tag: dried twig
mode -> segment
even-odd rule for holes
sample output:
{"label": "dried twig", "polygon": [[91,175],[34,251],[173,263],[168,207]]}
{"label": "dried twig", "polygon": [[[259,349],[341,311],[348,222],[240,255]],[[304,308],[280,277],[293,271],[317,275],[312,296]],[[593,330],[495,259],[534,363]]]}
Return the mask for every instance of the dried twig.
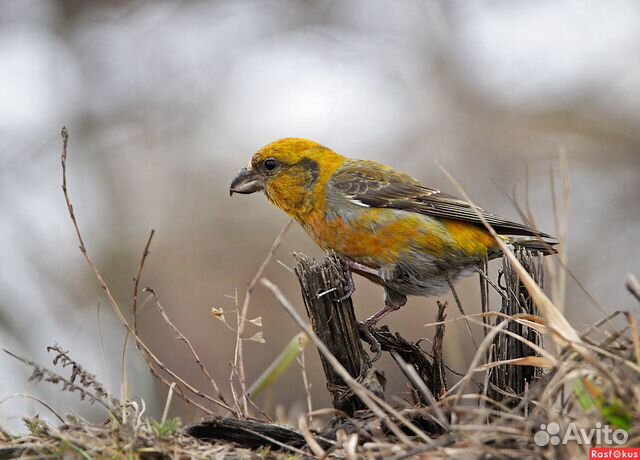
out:
{"label": "dried twig", "polygon": [[[247,405],[247,391],[243,355],[243,335],[245,328],[247,314],[252,292],[281,243],[293,221],[290,219],[283,227],[275,239],[267,255],[261,264],[258,270],[247,286],[243,303],[237,318],[237,329],[232,372],[237,372],[241,390],[242,396],[241,400],[243,413],[247,415],[248,406]],[[239,402],[234,389],[232,392],[237,407],[239,407]]]}
{"label": "dried twig", "polygon": [[[81,252],[93,272],[100,287],[104,292],[117,317],[121,323],[144,351],[143,355],[147,356],[155,365],[168,374],[195,395],[219,406],[233,413],[234,411],[226,404],[203,393],[191,385],[166,366],[148,347],[137,334],[124,315],[119,305],[97,267],[93,261],[87,250],[77,222],[73,206],[68,194],[66,170],[67,154],[67,150],[69,135],[67,129],[63,127],[61,131],[63,146],[61,157],[62,173],[62,188],[65,200],[72,223],[74,227]],[[186,396],[181,392],[183,400],[199,407],[206,413],[213,414],[210,410],[205,408]],[[168,387],[172,384],[165,379],[160,377],[158,373],[153,366],[149,366],[150,372]]]}
{"label": "dried twig", "polygon": [[[131,308],[133,320],[133,329],[136,334],[138,333],[137,322],[138,317],[137,312],[138,288],[142,273],[147,257],[149,254],[149,250],[155,231],[152,229],[146,243],[140,258],[138,269],[133,281],[134,281],[132,297],[132,304]],[[122,375],[121,386],[121,397],[127,399],[128,386],[127,385],[127,356],[128,344],[130,336],[129,331],[127,331],[123,343],[122,351],[121,370]],[[135,343],[136,347],[142,354],[148,367],[151,367],[152,365],[147,356],[142,349],[137,340]],[[125,418],[126,414],[123,407],[123,421]]]}
{"label": "dried twig", "polygon": [[150,246],[155,233],[155,229],[151,229],[150,233],[139,262],[138,270],[134,278],[134,282],[132,300],[132,306],[131,308],[133,316],[133,329],[137,334],[137,304],[139,284],[147,257],[149,253]]}
{"label": "dried twig", "polygon": [[[0,405],[9,400],[13,398],[20,397],[32,400],[40,404],[51,412],[61,423],[66,423],[63,417],[48,404],[42,400],[32,395],[25,393],[14,393],[0,400]],[[0,444],[2,441],[2,436],[3,432],[2,428],[0,428]]]}
{"label": "dried twig", "polygon": [[475,349],[478,350],[478,345],[476,341],[469,323],[466,319],[466,314],[464,310],[461,302],[458,296],[452,281],[448,273],[449,272],[444,271],[445,277],[450,289],[455,302],[461,315],[461,317],[465,318],[465,324],[472,343],[473,343]]}
{"label": "dried twig", "polygon": [[154,302],[160,313],[163,319],[172,329],[177,335],[178,339],[186,344],[190,352],[196,363],[211,384],[217,397],[222,403],[227,404],[221,391],[210,373],[200,358],[189,340],[177,327],[170,319],[166,313],[159,300],[155,291],[151,287],[146,287],[142,290],[149,293],[153,298]]}
{"label": "dried twig", "polygon": [[[297,359],[301,374],[303,385],[305,392],[305,396],[307,407],[308,414],[309,413],[313,412],[311,392],[311,386],[308,380],[306,369],[306,365],[304,351],[304,346],[301,338],[299,338],[299,355]],[[306,337],[305,335],[305,340],[307,340]]]}

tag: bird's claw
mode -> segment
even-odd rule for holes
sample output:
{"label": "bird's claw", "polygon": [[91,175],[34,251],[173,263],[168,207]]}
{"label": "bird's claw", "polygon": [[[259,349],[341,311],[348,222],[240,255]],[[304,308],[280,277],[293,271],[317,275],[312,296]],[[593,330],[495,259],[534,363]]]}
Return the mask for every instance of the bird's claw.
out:
{"label": "bird's claw", "polygon": [[334,299],[334,302],[341,302],[351,298],[355,291],[355,287],[352,282],[351,285],[347,286],[347,292],[342,296]]}
{"label": "bird's claw", "polygon": [[336,302],[341,302],[351,298],[355,291],[355,283],[354,283],[352,278],[350,276],[347,281],[347,285],[345,287],[346,293],[338,298],[334,298],[333,301]]}
{"label": "bird's claw", "polygon": [[374,357],[369,361],[373,362],[377,361],[381,356],[382,349],[380,343],[373,335],[371,331],[373,324],[368,321],[364,321],[358,323],[361,338],[369,344],[371,352],[375,353]]}

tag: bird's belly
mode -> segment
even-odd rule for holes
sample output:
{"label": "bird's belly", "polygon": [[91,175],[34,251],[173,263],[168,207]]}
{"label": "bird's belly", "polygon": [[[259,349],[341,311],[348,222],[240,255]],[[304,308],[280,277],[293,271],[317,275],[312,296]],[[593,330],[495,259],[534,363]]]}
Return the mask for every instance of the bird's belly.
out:
{"label": "bird's belly", "polygon": [[450,288],[450,284],[456,281],[459,277],[473,273],[471,270],[476,263],[472,263],[462,266],[441,268],[436,261],[432,264],[419,265],[418,267],[407,267],[401,264],[396,266],[394,270],[384,276],[382,284],[386,287],[406,296],[414,295],[419,296],[435,296],[442,295],[448,292]]}

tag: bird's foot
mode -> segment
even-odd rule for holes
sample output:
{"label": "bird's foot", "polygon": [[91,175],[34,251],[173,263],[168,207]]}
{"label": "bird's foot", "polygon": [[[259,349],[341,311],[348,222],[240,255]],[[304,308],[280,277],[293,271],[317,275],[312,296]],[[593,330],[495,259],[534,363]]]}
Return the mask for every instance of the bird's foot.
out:
{"label": "bird's foot", "polygon": [[381,356],[382,349],[379,341],[372,335],[372,329],[376,323],[366,320],[358,323],[361,339],[367,342],[370,346],[371,352],[375,353],[374,357],[371,359],[371,363],[377,361]]}
{"label": "bird's foot", "polygon": [[347,280],[347,284],[345,287],[346,292],[343,296],[336,298],[333,299],[334,302],[341,302],[348,299],[352,296],[355,291],[355,284],[351,276],[349,276]]}

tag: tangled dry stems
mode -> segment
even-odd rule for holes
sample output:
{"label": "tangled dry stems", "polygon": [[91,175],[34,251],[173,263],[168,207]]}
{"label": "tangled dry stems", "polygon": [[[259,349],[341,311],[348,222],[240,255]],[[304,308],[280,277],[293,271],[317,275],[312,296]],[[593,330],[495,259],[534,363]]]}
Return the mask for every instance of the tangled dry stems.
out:
{"label": "tangled dry stems", "polygon": [[[533,436],[542,424],[557,423],[565,430],[571,422],[588,429],[599,423],[625,428],[629,435],[629,445],[637,445],[640,440],[640,381],[635,331],[625,312],[615,312],[606,322],[618,321],[622,325],[617,329],[604,329],[596,323],[580,336],[586,345],[598,358],[597,365],[586,361],[575,351],[568,349],[558,359],[556,365],[522,395],[508,395],[518,401],[511,407],[486,396],[486,388],[446,396],[434,404],[418,407],[407,404],[392,410],[376,402],[378,411],[352,419],[352,432],[336,430],[330,443],[317,431],[299,425],[301,436],[315,441],[315,448],[281,446],[281,452],[263,449],[259,452],[267,457],[298,456],[348,456],[350,452],[359,456],[373,455],[399,459],[418,454],[428,454],[433,458],[553,458],[586,457],[588,446],[575,444],[541,447],[535,444]],[[224,442],[211,443],[199,441],[183,434],[175,427],[165,426],[172,421],[153,422],[145,416],[143,403],[128,402],[126,422],[114,417],[120,410],[112,410],[107,423],[97,425],[71,417],[65,417],[66,423],[58,428],[37,418],[27,420],[31,431],[28,436],[12,437],[5,433],[0,454],[6,457],[21,455],[59,455],[64,452],[87,458],[123,458],[129,455],[145,458],[247,458],[256,453]],[[62,391],[77,392],[83,398],[102,403],[106,408],[111,404],[106,395],[92,392],[67,378],[27,361],[34,369],[34,374],[52,383],[63,383]],[[414,428],[421,429],[421,420],[433,420],[446,429],[436,437],[409,431],[398,437],[390,429],[390,422],[405,431],[405,421],[412,421]],[[70,369],[80,369],[79,365],[65,354]],[[93,389],[100,384],[87,376],[86,386]],[[474,373],[488,370],[470,369]]]}

